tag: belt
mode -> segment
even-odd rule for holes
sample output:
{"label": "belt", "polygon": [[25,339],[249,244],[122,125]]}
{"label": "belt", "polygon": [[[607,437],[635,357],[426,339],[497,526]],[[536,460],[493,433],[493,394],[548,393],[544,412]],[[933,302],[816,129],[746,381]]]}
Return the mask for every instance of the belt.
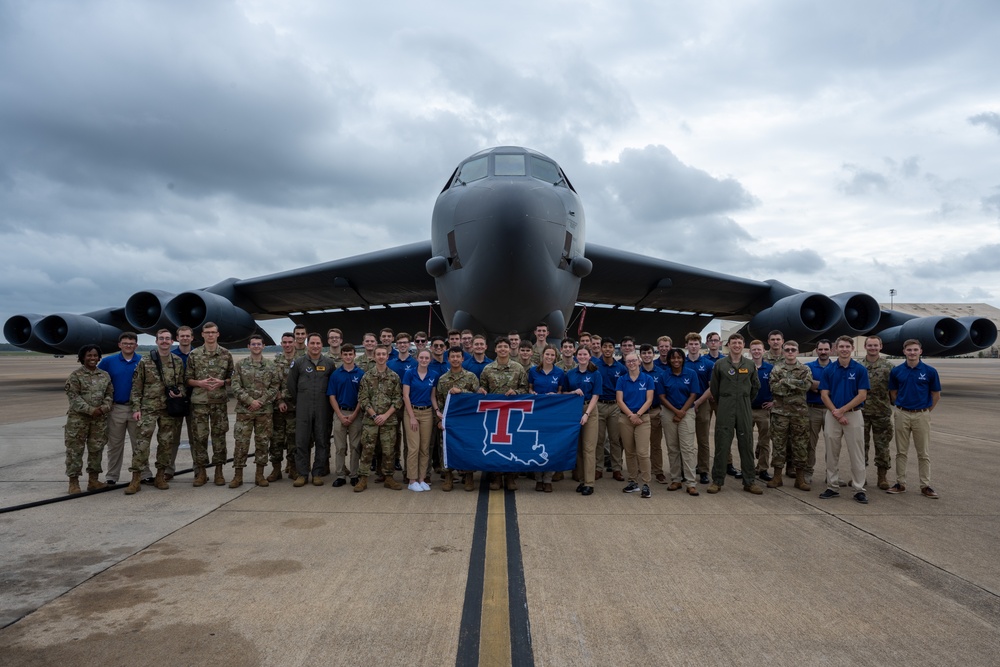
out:
{"label": "belt", "polygon": [[357,406],[356,405],[352,406],[345,406],[341,405],[340,407],[342,411],[353,411],[355,410]]}
{"label": "belt", "polygon": [[130,401],[121,402],[115,401],[114,403],[117,405],[130,405]]}
{"label": "belt", "polygon": [[430,410],[432,406],[410,406],[415,410]]}
{"label": "belt", "polygon": [[615,404],[618,402],[614,399],[607,400],[601,399],[599,399],[599,403],[604,404]]}
{"label": "belt", "polygon": [[826,405],[825,404],[807,403],[807,407],[813,408],[828,409]]}
{"label": "belt", "polygon": [[910,413],[917,413],[929,411],[929,408],[915,409],[910,409],[902,407],[897,405],[896,408],[902,411]]}

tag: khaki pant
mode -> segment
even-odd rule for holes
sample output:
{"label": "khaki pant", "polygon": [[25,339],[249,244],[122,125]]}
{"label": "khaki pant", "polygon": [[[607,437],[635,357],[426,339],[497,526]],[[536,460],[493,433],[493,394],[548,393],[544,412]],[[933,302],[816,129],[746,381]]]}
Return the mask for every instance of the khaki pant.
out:
{"label": "khaki pant", "polygon": [[651,474],[655,476],[664,472],[663,441],[663,427],[661,423],[661,418],[668,420],[672,419],[672,414],[667,409],[653,405],[649,411],[650,421],[650,454]]}
{"label": "khaki pant", "polygon": [[622,445],[625,454],[628,476],[628,481],[639,481],[643,484],[648,484],[650,480],[649,437],[650,426],[648,414],[642,415],[640,424],[636,425],[631,422],[628,416],[620,413],[618,422]]}
{"label": "khaki pant", "polygon": [[851,485],[856,492],[865,492],[865,471],[863,444],[863,417],[859,409],[845,414],[849,424],[843,425],[827,409],[824,427],[824,433],[826,448],[827,487],[839,492],[839,461],[842,444],[846,442],[851,468]]}
{"label": "khaki pant", "polygon": [[811,476],[814,472],[816,460],[816,448],[818,441],[820,432],[824,430],[825,421],[828,410],[824,405],[820,405],[810,404],[808,408],[809,416],[809,443],[807,451],[807,458],[805,462],[804,471],[807,476]]}
{"label": "khaki pant", "polygon": [[622,470],[622,445],[620,437],[619,426],[620,409],[616,403],[604,403],[599,401],[597,407],[599,422],[597,441],[598,455],[597,466],[603,468],[604,459],[603,454],[604,450],[605,434],[609,440],[610,456],[612,470],[617,472]]}
{"label": "khaki pant", "polygon": [[[333,472],[338,478],[357,477],[361,452],[361,438],[363,415],[359,413],[355,419],[349,426],[345,426],[335,414],[333,419],[332,436],[335,454]],[[350,447],[350,456],[348,459],[348,447]]]}
{"label": "khaki pant", "polygon": [[[134,455],[138,441],[138,423],[133,419],[130,405],[114,404],[109,415],[108,426],[107,461],[108,460],[106,479],[117,481],[120,477],[124,457],[125,435],[128,434],[133,454]],[[147,465],[142,471],[142,478],[148,478],[152,475]]]}
{"label": "khaki pant", "polygon": [[[587,418],[587,423],[581,426],[578,445],[577,466],[577,472],[580,479],[586,486],[593,486],[595,482],[595,474],[598,463],[596,458],[598,441],[599,419],[597,414],[593,414]],[[586,402],[584,406],[584,413],[587,407]]]}
{"label": "khaki pant", "polygon": [[916,412],[909,412],[896,408],[895,413],[896,471],[896,483],[906,486],[906,472],[909,446],[911,437],[917,454],[920,489],[930,486],[930,462],[929,453],[931,420],[930,411]]}
{"label": "khaki pant", "polygon": [[[706,401],[696,409],[695,422],[697,445],[697,474],[709,473],[712,467],[711,456],[711,447],[709,438],[712,418],[717,406],[711,401]],[[731,462],[731,451],[728,458]]]}
{"label": "khaki pant", "polygon": [[422,409],[414,408],[413,413],[417,423],[417,429],[412,429],[409,416],[404,413],[402,421],[404,425],[403,429],[405,434],[407,451],[406,458],[406,471],[407,479],[422,481],[427,473],[430,455],[430,447],[435,415],[431,409]]}
{"label": "khaki pant", "polygon": [[670,472],[672,482],[681,483],[684,479],[687,486],[692,487],[696,486],[696,471],[698,452],[695,431],[695,414],[689,410],[680,422],[673,422],[673,413],[663,409],[663,426]]}

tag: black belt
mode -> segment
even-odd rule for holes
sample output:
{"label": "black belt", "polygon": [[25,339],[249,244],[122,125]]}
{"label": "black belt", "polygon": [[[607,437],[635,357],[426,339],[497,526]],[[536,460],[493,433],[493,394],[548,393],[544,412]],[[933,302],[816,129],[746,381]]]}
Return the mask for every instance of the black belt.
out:
{"label": "black belt", "polygon": [[432,406],[410,406],[415,410],[430,410]]}
{"label": "black belt", "polygon": [[117,405],[130,405],[130,401],[122,402],[115,401],[114,403]]}
{"label": "black belt", "polygon": [[604,404],[615,404],[618,402],[614,399],[607,400],[601,399],[599,399],[599,403]]}
{"label": "black belt", "polygon": [[901,407],[897,405],[897,409],[910,413],[916,413],[925,412],[930,410],[929,408],[915,409],[910,409]]}
{"label": "black belt", "polygon": [[355,406],[340,406],[341,410],[344,411],[353,411],[357,408],[356,404]]}

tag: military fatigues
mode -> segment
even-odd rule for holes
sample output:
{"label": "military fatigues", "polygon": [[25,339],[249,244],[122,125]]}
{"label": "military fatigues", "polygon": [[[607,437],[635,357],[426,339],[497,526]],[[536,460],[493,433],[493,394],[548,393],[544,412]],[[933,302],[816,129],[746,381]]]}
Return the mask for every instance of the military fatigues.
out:
{"label": "military fatigues", "polygon": [[515,361],[510,361],[505,365],[501,365],[496,360],[486,366],[480,375],[480,386],[489,394],[505,394],[511,389],[517,394],[526,394],[528,390],[528,379],[526,371],[522,365]]}
{"label": "military fatigues", "polygon": [[[213,451],[211,465],[218,466],[225,465],[227,458],[226,434],[229,430],[227,385],[210,391],[201,387],[194,387],[191,398],[192,425],[193,429],[191,447],[192,456],[195,468],[204,468],[209,465],[208,452],[208,440],[211,435]],[[227,381],[231,378],[234,368],[233,358],[229,351],[219,345],[211,353],[203,346],[193,350],[188,357],[186,373],[189,380],[203,380],[212,377]]]}
{"label": "military fatigues", "polygon": [[578,364],[573,357],[567,361],[561,357],[560,358],[555,365],[559,368],[567,372],[575,368],[578,368]]}
{"label": "military fatigues", "polygon": [[[450,370],[440,376],[435,389],[436,393],[437,403],[439,410],[443,411],[447,397],[453,387],[457,387],[464,393],[474,393],[478,391],[480,383],[473,372],[462,369],[460,369],[458,373],[454,373]],[[443,473],[452,470],[449,468],[443,468]],[[444,465],[443,456],[442,454],[442,466]]]}
{"label": "military fatigues", "polygon": [[[148,467],[151,440],[155,429],[157,436],[155,466],[159,471],[167,469],[171,464],[172,444],[181,426],[181,419],[169,416],[166,411],[167,387],[184,388],[185,369],[183,361],[175,355],[169,354],[164,358],[159,356],[158,350],[154,350],[142,358],[134,372],[131,393],[131,411],[141,413],[138,429],[138,438],[129,470],[134,473],[140,473]],[[160,360],[162,371],[158,369],[154,360]]]}
{"label": "military fatigues", "polygon": [[[272,418],[273,402],[279,392],[280,372],[271,361],[264,359],[255,363],[248,356],[236,365],[232,380],[232,390],[237,401],[234,434],[235,445],[233,466],[237,469],[245,467],[251,435],[255,437],[255,464],[262,467],[267,461],[272,428]],[[251,410],[249,406],[256,400],[262,404],[257,410]]]}
{"label": "military fatigues", "polygon": [[356,357],[355,365],[362,369],[366,373],[376,368],[376,363],[374,358],[370,358],[364,353]]}
{"label": "military fatigues", "polygon": [[871,386],[862,409],[865,438],[865,463],[867,467],[869,458],[870,444],[874,441],[876,467],[881,471],[886,471],[891,467],[890,446],[893,437],[892,408],[889,399],[888,384],[893,365],[881,356],[874,362],[869,362],[866,357],[860,361],[868,371]]}
{"label": "military fatigues", "polygon": [[[84,448],[87,452],[87,472],[96,474],[102,472],[101,460],[108,437],[108,419],[113,403],[113,391],[110,375],[105,371],[98,369],[91,371],[81,366],[71,373],[65,384],[65,389],[69,403],[65,428],[66,466],[66,476],[77,477],[82,473]],[[93,410],[99,407],[104,408],[103,412],[97,416],[93,416]]]}
{"label": "military fatigues", "polygon": [[782,353],[780,351],[776,354],[772,353],[770,349],[768,349],[763,353],[762,360],[775,366],[776,366],[784,362],[784,358]]}
{"label": "military fatigues", "polygon": [[783,361],[775,365],[771,372],[770,385],[774,400],[770,416],[770,431],[772,443],[772,458],[771,463],[777,477],[782,474],[782,469],[786,464],[787,452],[791,451],[791,460],[796,470],[804,470],[807,465],[809,442],[809,410],[806,400],[806,393],[812,385],[812,373],[805,365],[798,361],[790,367]]}
{"label": "military fatigues", "polygon": [[717,402],[715,433],[715,452],[712,473],[713,482],[720,487],[724,484],[728,460],[735,431],[743,476],[743,486],[750,486],[755,478],[755,463],[753,450],[751,403],[759,390],[760,383],[756,368],[752,360],[742,358],[735,364],[728,355],[716,362],[713,368],[710,385],[711,393]]}
{"label": "military fatigues", "polygon": [[[359,384],[358,397],[358,404],[363,414],[363,423],[361,437],[362,452],[359,467],[359,476],[366,477],[370,474],[371,466],[377,443],[381,448],[383,474],[388,478],[394,474],[394,451],[399,412],[403,406],[401,381],[398,375],[392,370],[388,368],[380,372],[377,367],[365,373]],[[386,413],[391,407],[396,409],[380,426],[374,422],[375,416]],[[375,412],[373,417],[368,410]]]}
{"label": "military fatigues", "polygon": [[279,392],[275,402],[284,402],[286,406],[286,412],[281,412],[276,406],[272,414],[272,432],[269,450],[269,458],[274,467],[279,469],[283,459],[287,459],[287,471],[291,471],[294,465],[296,408],[295,397],[289,394],[287,387],[287,378],[290,367],[295,358],[288,360],[282,351],[275,356],[274,364],[279,380]]}
{"label": "military fatigues", "polygon": [[[305,476],[321,477],[323,469],[328,465],[330,440],[332,407],[326,395],[329,378],[334,369],[333,361],[322,354],[316,362],[306,355],[296,359],[289,369],[286,385],[288,393],[295,398],[296,410],[295,439],[295,468],[298,475]],[[310,449],[315,445],[315,455],[310,466]]]}

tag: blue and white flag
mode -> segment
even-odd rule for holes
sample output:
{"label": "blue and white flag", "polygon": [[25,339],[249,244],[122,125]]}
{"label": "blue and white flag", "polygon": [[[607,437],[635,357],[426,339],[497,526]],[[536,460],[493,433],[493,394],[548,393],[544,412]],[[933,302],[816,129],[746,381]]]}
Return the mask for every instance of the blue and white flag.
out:
{"label": "blue and white flag", "polygon": [[444,450],[445,466],[455,470],[506,472],[533,471],[560,471],[574,469],[576,462],[577,445],[584,398],[576,394],[517,395],[513,396],[462,393],[448,395],[444,413]]}

